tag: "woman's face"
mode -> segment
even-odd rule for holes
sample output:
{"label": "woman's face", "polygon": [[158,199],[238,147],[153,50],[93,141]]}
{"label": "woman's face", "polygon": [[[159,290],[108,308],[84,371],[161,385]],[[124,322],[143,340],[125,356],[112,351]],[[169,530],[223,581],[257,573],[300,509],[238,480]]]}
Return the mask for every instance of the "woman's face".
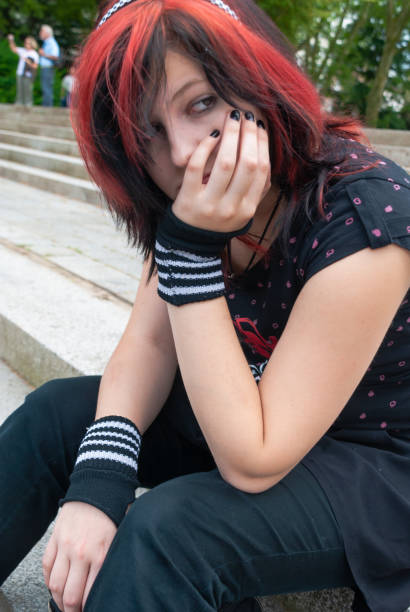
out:
{"label": "woman's face", "polygon": [[24,41],[24,46],[27,50],[31,50],[32,48],[32,44],[30,39],[28,38],[27,37]]}
{"label": "woman's face", "polygon": [[[227,114],[234,108],[218,96],[208,81],[203,70],[190,58],[175,51],[168,51],[165,62],[166,86],[158,95],[155,101],[150,121],[156,132],[147,147],[153,161],[147,168],[148,174],[162,191],[174,201],[182,184],[186,166],[191,155],[201,141],[215,129],[222,131]],[[248,103],[237,99],[237,108],[253,111],[256,119],[265,119],[257,108]],[[205,167],[204,180],[211,173],[218,150],[216,146]]]}

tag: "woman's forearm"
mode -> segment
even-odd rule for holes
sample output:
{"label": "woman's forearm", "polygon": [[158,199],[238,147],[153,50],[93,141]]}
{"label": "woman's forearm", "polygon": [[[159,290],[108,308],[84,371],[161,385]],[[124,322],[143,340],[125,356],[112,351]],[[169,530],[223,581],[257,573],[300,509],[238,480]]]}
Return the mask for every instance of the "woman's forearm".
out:
{"label": "woman's forearm", "polygon": [[133,346],[119,347],[108,364],[101,381],[97,409],[96,418],[112,415],[119,415],[127,418],[134,422],[141,434],[145,432],[161,410],[168,396],[172,386],[177,366],[175,352],[172,346],[167,347],[154,344],[147,339],[141,339],[135,349]]}
{"label": "woman's forearm", "polygon": [[193,410],[222,476],[227,480],[231,480],[231,475],[246,472],[246,465],[259,455],[263,445],[264,436],[263,425],[263,413],[258,389],[237,338],[225,299],[222,297],[212,300],[187,304],[181,307],[169,305],[168,310],[179,364],[184,382]]}

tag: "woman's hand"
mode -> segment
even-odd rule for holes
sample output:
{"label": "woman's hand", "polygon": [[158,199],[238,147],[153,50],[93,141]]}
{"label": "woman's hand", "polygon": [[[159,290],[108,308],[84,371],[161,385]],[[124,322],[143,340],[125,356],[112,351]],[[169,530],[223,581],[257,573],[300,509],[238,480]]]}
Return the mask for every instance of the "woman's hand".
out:
{"label": "woman's hand", "polygon": [[[182,186],[172,207],[174,214],[183,221],[196,227],[221,232],[234,231],[243,227],[254,215],[259,204],[270,188],[270,165],[268,136],[260,121],[256,122],[253,114],[247,111],[243,117],[236,109],[227,116],[222,135],[209,136],[201,142],[191,156],[187,165]],[[209,157],[219,141],[220,145],[213,167],[209,168]]]}
{"label": "woman's hand", "polygon": [[61,612],[81,612],[84,608],[87,597],[97,575],[105,559],[107,552],[116,533],[117,527],[109,517],[94,506],[81,502],[67,502],[62,508],[56,520],[55,526],[43,557],[43,570],[46,584],[52,594],[54,600]]}

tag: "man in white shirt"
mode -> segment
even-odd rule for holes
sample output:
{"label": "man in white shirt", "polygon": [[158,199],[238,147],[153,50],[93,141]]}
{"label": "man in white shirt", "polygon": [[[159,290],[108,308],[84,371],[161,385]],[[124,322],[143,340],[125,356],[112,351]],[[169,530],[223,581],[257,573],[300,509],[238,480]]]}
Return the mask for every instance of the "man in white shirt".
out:
{"label": "man in white shirt", "polygon": [[53,89],[55,64],[59,58],[60,52],[59,46],[53,35],[53,30],[49,25],[43,24],[40,29],[39,36],[43,43],[42,47],[39,52],[40,58],[40,66],[41,70],[40,75],[42,91],[42,106],[53,106]]}
{"label": "man in white shirt", "polygon": [[16,73],[17,86],[16,103],[18,105],[31,106],[33,102],[33,84],[36,74],[39,62],[39,56],[37,52],[37,41],[31,36],[25,38],[23,47],[16,46],[13,34],[8,34],[8,40],[10,49],[19,56],[19,60]]}

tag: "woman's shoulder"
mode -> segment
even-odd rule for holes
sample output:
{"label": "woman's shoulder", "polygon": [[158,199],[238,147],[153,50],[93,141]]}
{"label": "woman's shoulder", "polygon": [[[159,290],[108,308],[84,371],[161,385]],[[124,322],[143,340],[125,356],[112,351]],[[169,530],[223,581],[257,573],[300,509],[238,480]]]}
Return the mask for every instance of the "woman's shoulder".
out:
{"label": "woman's shoulder", "polygon": [[378,248],[393,243],[410,250],[410,177],[404,169],[371,149],[356,144],[351,147],[352,164],[342,169],[336,168],[338,174],[332,178],[324,195],[323,214],[316,214],[304,233],[304,239],[300,245],[299,260],[305,275],[305,280],[324,267],[358,251],[365,248]]}

